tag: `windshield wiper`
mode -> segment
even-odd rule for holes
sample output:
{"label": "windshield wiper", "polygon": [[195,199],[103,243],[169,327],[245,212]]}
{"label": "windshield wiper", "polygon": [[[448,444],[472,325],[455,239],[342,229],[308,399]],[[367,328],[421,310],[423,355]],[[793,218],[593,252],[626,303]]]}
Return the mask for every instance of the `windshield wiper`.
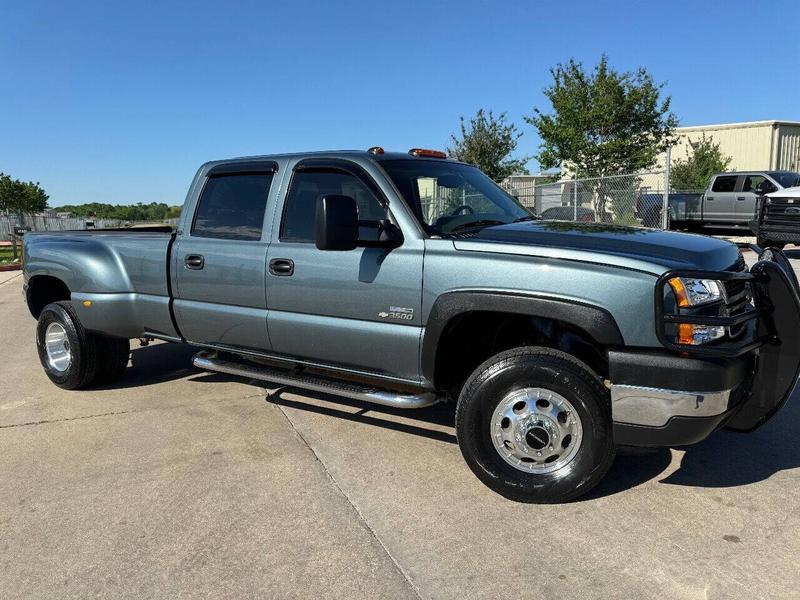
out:
{"label": "windshield wiper", "polygon": [[521,217],[510,222],[515,223],[533,220],[538,220],[538,217],[534,215],[528,215]]}
{"label": "windshield wiper", "polygon": [[454,227],[450,231],[450,233],[473,227],[484,227],[494,225],[503,225],[507,222],[497,220],[489,219],[485,219],[483,220],[478,220],[460,224]]}

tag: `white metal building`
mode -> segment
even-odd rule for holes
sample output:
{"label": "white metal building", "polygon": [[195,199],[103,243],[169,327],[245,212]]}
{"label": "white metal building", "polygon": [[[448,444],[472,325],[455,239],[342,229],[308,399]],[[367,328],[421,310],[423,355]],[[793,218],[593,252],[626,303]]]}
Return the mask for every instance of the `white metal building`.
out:
{"label": "white metal building", "polygon": [[800,171],[800,122],[771,120],[677,128],[676,133],[679,137],[678,143],[672,148],[671,155],[672,161],[686,158],[689,140],[695,142],[705,137],[720,145],[721,153],[732,158],[728,169],[732,171],[757,170],[781,170]]}

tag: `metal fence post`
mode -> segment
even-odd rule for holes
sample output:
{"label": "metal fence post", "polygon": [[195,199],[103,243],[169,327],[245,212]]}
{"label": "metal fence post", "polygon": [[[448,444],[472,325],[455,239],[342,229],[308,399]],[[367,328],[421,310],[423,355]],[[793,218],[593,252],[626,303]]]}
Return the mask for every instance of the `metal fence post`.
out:
{"label": "metal fence post", "polygon": [[664,182],[664,187],[662,208],[661,215],[661,228],[666,230],[668,227],[669,199],[670,189],[670,182],[671,150],[669,146],[666,150],[665,159]]}
{"label": "metal fence post", "polygon": [[578,214],[577,207],[578,209],[577,202],[577,169],[573,179],[573,199],[574,211],[573,220],[577,222],[578,218],[577,219]]}

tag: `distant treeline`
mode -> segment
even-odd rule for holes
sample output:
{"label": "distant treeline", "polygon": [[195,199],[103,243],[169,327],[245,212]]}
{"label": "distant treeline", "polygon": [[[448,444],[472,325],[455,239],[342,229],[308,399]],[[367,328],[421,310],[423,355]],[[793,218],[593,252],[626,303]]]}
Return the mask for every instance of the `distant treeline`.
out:
{"label": "distant treeline", "polygon": [[115,205],[100,203],[91,203],[79,205],[66,205],[54,208],[58,212],[68,212],[79,217],[89,217],[137,221],[161,220],[175,218],[181,215],[181,206],[169,206],[164,203],[153,202],[148,204],[139,203],[132,205]]}

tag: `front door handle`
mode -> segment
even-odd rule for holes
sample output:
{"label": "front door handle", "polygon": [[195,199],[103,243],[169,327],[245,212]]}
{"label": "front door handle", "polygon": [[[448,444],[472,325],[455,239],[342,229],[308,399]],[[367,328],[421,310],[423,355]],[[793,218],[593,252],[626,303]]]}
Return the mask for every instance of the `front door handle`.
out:
{"label": "front door handle", "polygon": [[705,200],[709,201],[713,201],[714,199],[714,197],[706,197]]}
{"label": "front door handle", "polygon": [[743,196],[739,196],[738,198],[737,196],[737,201],[744,201],[746,198]]}
{"label": "front door handle", "polygon": [[194,270],[199,270],[203,269],[204,265],[204,256],[197,254],[190,254],[185,256],[184,261],[186,268]]}
{"label": "front door handle", "polygon": [[276,258],[269,261],[269,271],[272,275],[279,276],[291,276],[294,272],[294,262],[289,259]]}

